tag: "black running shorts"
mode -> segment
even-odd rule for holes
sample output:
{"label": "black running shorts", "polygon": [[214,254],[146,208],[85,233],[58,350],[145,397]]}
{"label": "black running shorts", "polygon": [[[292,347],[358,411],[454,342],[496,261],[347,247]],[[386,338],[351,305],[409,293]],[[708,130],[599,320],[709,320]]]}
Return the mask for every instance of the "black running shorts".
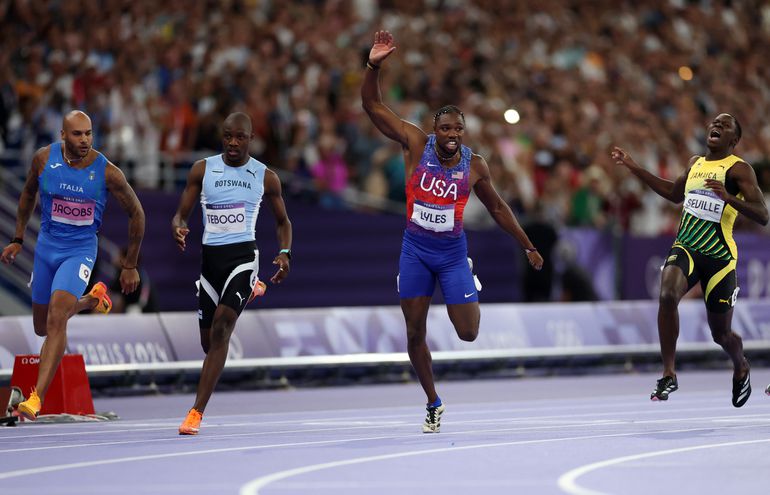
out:
{"label": "black running shorts", "polygon": [[739,290],[736,273],[736,260],[719,260],[702,254],[675,242],[669,253],[664,266],[674,265],[679,267],[687,279],[688,290],[692,288],[696,283],[700,282],[707,310],[716,313],[725,313],[734,307]]}
{"label": "black running shorts", "polygon": [[214,246],[203,245],[201,275],[199,282],[199,324],[201,329],[211,328],[214,313],[218,305],[228,306],[240,314],[247,302],[257,280],[258,266],[258,252],[254,241],[240,243]]}

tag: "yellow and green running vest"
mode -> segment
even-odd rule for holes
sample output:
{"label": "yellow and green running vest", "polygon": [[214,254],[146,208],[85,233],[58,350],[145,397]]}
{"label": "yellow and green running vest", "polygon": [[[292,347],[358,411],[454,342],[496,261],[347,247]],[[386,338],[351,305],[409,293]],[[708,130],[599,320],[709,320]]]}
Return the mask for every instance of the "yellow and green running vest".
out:
{"label": "yellow and green running vest", "polygon": [[[676,240],[677,243],[713,258],[723,260],[737,259],[737,247],[733,238],[733,226],[738,213],[735,208],[727,204],[713,192],[705,186],[705,179],[715,179],[725,184],[727,171],[736,163],[744,161],[739,156],[732,155],[719,160],[708,161],[700,156],[690,169],[685,186],[685,196],[682,215]],[[742,200],[742,194],[737,194],[737,186],[730,184],[725,188]]]}

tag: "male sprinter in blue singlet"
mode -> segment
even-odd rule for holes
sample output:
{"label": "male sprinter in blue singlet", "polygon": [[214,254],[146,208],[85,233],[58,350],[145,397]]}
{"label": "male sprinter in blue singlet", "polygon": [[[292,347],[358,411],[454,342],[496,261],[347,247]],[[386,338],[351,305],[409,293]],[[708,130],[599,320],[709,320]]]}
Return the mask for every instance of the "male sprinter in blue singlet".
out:
{"label": "male sprinter in blue singlet", "polygon": [[33,323],[36,334],[45,337],[41,350],[37,382],[28,399],[17,406],[20,414],[31,421],[36,418],[65,350],[67,321],[75,314],[89,308],[107,314],[111,308],[106,286],[98,281],[88,295],[83,295],[93,270],[98,248],[97,233],[101,224],[108,191],[115,197],[129,217],[129,242],[120,280],[122,291],[127,294],[135,290],[139,281],[136,265],[144,232],[145,218],[141,204],[120,170],[92,147],[93,138],[90,118],[84,112],[74,111],[63,117],[62,142],[49,145],[36,151],[19,201],[15,236],[0,256],[4,263],[11,263],[20,251],[27,224],[34,209],[36,196],[39,191],[41,211],[41,227],[36,246],[31,284],[32,294]]}
{"label": "male sprinter in blue singlet", "polygon": [[361,91],[363,107],[377,128],[388,137],[402,145],[406,167],[407,225],[403,240],[399,266],[398,288],[406,324],[408,355],[427,397],[427,413],[422,432],[435,433],[440,432],[440,421],[444,406],[435,389],[429,349],[426,342],[426,320],[436,281],[440,284],[450,318],[459,337],[466,341],[473,341],[477,337],[480,319],[477,289],[468,263],[466,238],[463,229],[463,211],[472,188],[501,228],[515,238],[523,247],[530,264],[538,270],[542,267],[543,259],[532,244],[509,208],[492,186],[489,168],[484,159],[462,144],[464,132],[464,116],[456,106],[445,106],[434,115],[434,134],[428,135],[415,125],[399,118],[382,102],[378,77],[380,65],[395,49],[393,37],[387,30],[375,34]]}
{"label": "male sprinter in blue singlet", "polygon": [[732,403],[734,407],[743,407],[751,393],[749,364],[744,355],[741,337],[730,328],[739,289],[735,270],[738,252],[732,233],[734,223],[739,213],[762,225],[768,224],[768,211],[753,168],[733,152],[741,137],[741,128],[736,118],[723,112],[707,126],[706,155],[692,157],[685,172],[673,182],[656,176],[637,164],[624,149],[615,147],[611,154],[616,163],[626,167],[660,196],[674,203],[684,202],[682,215],[677,236],[663,268],[659,301],[658,326],[663,366],[663,378],[659,379],[650,397],[652,401],[667,400],[670,394],[679,388],[675,368],[675,354],[679,328],[678,304],[684,295],[699,281],[703,290],[708,322],[713,340],[722,347],[732,360],[733,366]]}
{"label": "male sprinter in blue singlet", "polygon": [[267,199],[275,218],[280,251],[273,261],[279,268],[270,280],[279,284],[288,275],[291,256],[292,229],[281,193],[281,184],[278,176],[264,164],[249,156],[249,145],[253,136],[251,118],[241,112],[228,115],[222,126],[224,153],[195,162],[189,174],[186,187],[182,194],[179,207],[172,221],[173,238],[182,250],[186,248],[185,239],[188,233],[187,220],[199,197],[202,208],[204,226],[201,275],[199,281],[199,324],[201,343],[205,356],[195,402],[179,429],[180,435],[194,435],[198,433],[203,413],[224,367],[228,353],[230,337],[241,312],[254,296],[264,291],[265,284],[258,280],[258,252],[255,241],[255,226],[262,198]]}

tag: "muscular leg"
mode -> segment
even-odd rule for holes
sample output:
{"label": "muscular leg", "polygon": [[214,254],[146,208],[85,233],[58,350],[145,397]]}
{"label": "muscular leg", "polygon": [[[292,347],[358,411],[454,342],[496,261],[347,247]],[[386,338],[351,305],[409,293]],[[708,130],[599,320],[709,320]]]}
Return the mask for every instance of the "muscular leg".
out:
{"label": "muscular leg", "polygon": [[40,304],[32,303],[33,321],[33,325],[36,335],[43,337],[47,336],[47,324],[49,304]]}
{"label": "muscular leg", "polygon": [[687,291],[687,280],[681,269],[677,266],[669,265],[664,268],[662,275],[658,316],[658,328],[664,376],[675,376],[675,359],[676,345],[679,333],[679,323],[678,304]]}
{"label": "muscular leg", "polygon": [[214,314],[212,325],[209,335],[209,347],[204,360],[200,379],[198,385],[194,409],[202,413],[208,402],[219,379],[227,358],[230,337],[234,329],[238,315],[232,308],[219,304]]}
{"label": "muscular leg", "polygon": [[407,335],[407,348],[410,361],[421,385],[427,397],[428,403],[433,403],[438,397],[435,388],[432,369],[432,358],[426,341],[427,327],[427,316],[431,297],[422,296],[408,299],[401,299],[401,306],[405,319]]}
{"label": "muscular leg", "polygon": [[200,328],[200,340],[202,349],[204,354],[208,354],[210,347],[211,331],[211,327],[206,328]]}
{"label": "muscular leg", "polygon": [[46,324],[46,338],[41,349],[39,370],[36,388],[39,398],[43,400],[64,353],[66,345],[66,326],[69,319],[74,314],[79,302],[74,295],[62,290],[56,290],[53,294],[49,303]]}
{"label": "muscular leg", "polygon": [[472,303],[456,304],[447,305],[447,311],[449,316],[460,339],[464,341],[472,342],[477,338],[479,330],[480,318],[479,302],[470,302]]}
{"label": "muscular leg", "polygon": [[722,347],[731,359],[734,367],[734,379],[738,380],[744,378],[749,369],[749,366],[743,352],[742,338],[738,334],[731,330],[731,323],[733,312],[732,307],[727,313],[717,313],[709,311],[707,314],[713,340]]}
{"label": "muscular leg", "polygon": [[[49,304],[40,304],[32,303],[33,321],[33,325],[36,335],[43,337],[47,336],[47,329]],[[85,310],[93,310],[96,306],[99,300],[89,295],[83,295],[75,304],[73,315],[81,312]]]}

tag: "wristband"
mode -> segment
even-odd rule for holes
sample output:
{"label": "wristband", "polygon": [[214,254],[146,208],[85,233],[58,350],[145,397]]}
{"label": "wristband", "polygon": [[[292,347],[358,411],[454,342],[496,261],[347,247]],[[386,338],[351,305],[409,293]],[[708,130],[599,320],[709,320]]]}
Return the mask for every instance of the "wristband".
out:
{"label": "wristband", "polygon": [[279,255],[281,254],[285,254],[290,261],[292,256],[290,249],[282,249],[279,251]]}
{"label": "wristband", "polygon": [[539,251],[536,249],[538,248],[526,248],[525,251],[526,254],[530,254],[531,253]]}
{"label": "wristband", "polygon": [[123,265],[121,265],[122,270],[133,270],[137,268],[137,265],[132,266],[134,267],[130,267]]}
{"label": "wristband", "polygon": [[366,64],[366,68],[374,71],[380,69],[380,65],[376,65],[367,60]]}
{"label": "wristband", "polygon": [[21,245],[23,245],[24,242],[22,238],[17,237],[13,237],[15,238],[11,239],[10,243],[15,243]]}

